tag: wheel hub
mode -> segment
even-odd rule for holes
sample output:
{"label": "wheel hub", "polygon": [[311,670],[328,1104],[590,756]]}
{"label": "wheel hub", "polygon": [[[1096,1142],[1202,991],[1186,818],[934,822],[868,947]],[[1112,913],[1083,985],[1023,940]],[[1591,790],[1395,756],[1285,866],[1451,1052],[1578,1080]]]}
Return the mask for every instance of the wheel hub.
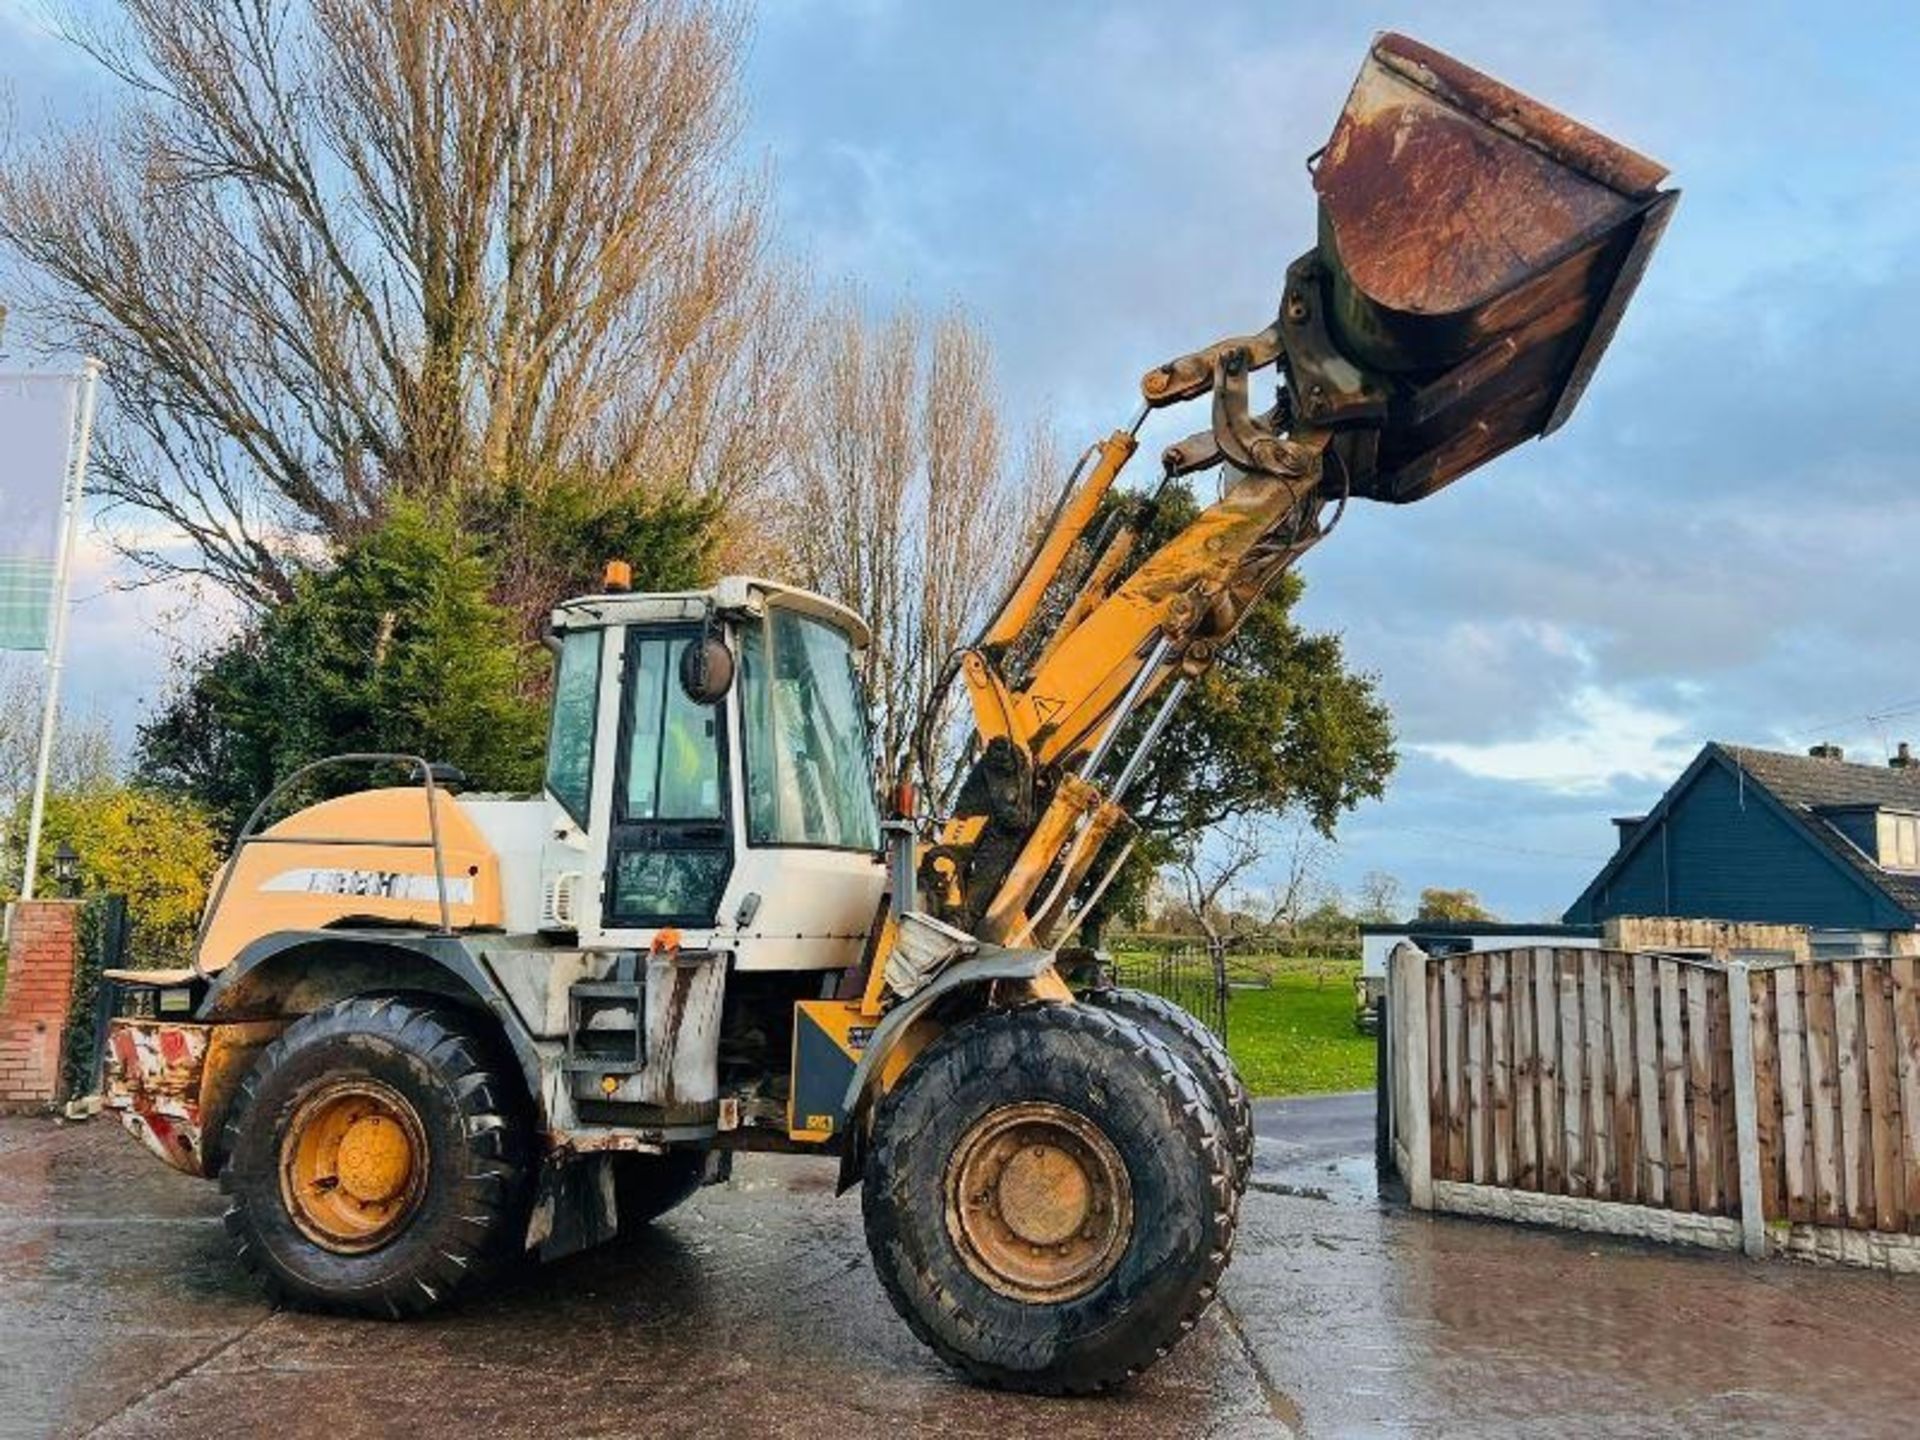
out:
{"label": "wheel hub", "polygon": [[1117,1148],[1089,1118],[1048,1102],[1023,1102],[990,1111],[963,1136],[947,1168],[946,1189],[948,1231],[969,1271],[997,1292],[1031,1303],[1057,1303],[1089,1292],[1112,1270],[1133,1230],[1131,1184]]}
{"label": "wheel hub", "polygon": [[360,1253],[377,1247],[406,1225],[424,1196],[428,1153],[421,1121],[412,1104],[402,1094],[379,1081],[358,1077],[329,1084],[302,1102],[286,1129],[281,1148],[281,1190],[288,1215],[307,1238],[337,1253]]}
{"label": "wheel hub", "polygon": [[337,1159],[340,1186],[356,1200],[365,1204],[379,1204],[390,1200],[402,1190],[411,1172],[411,1149],[403,1129],[395,1121],[379,1114],[368,1114],[353,1121],[341,1139]]}

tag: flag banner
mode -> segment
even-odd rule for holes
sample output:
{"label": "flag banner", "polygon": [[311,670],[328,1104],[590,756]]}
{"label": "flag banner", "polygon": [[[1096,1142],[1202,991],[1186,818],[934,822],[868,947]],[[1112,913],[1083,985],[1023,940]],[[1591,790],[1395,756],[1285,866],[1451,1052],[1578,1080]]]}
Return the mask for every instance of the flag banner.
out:
{"label": "flag banner", "polygon": [[50,637],[53,601],[62,544],[62,522],[71,469],[75,397],[79,380],[73,375],[10,375],[0,375],[0,650],[45,650]]}

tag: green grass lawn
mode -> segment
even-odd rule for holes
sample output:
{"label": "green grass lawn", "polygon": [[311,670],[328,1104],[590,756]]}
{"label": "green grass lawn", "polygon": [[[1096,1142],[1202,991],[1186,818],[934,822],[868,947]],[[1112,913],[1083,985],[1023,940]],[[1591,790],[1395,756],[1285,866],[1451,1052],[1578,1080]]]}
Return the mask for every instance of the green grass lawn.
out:
{"label": "green grass lawn", "polygon": [[1355,1029],[1352,978],[1358,966],[1341,966],[1337,974],[1316,974],[1289,970],[1278,972],[1270,989],[1234,989],[1229,1010],[1228,1049],[1252,1093],[1257,1098],[1370,1088],[1375,1082],[1375,1040]]}
{"label": "green grass lawn", "polygon": [[[1229,975],[1233,981],[1228,1024],[1228,1049],[1254,1097],[1275,1097],[1371,1088],[1375,1082],[1375,1041],[1357,1031],[1354,1022],[1354,980],[1359,972],[1358,960],[1328,957],[1230,956]],[[1135,971],[1121,982],[1154,986],[1152,976]]]}

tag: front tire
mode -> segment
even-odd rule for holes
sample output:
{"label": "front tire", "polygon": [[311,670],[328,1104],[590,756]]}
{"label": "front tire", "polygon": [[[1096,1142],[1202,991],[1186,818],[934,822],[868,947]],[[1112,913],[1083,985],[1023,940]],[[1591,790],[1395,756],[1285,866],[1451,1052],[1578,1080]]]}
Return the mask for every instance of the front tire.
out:
{"label": "front tire", "polygon": [[494,1060],[495,1047],[482,1027],[452,1005],[390,997],[356,997],[296,1020],[264,1052],[236,1095],[226,1131],[221,1187],[230,1199],[224,1222],[240,1259],[276,1303],[400,1318],[432,1309],[475,1281],[524,1237],[528,1166],[524,1098],[518,1076]]}
{"label": "front tire", "polygon": [[1222,1042],[1208,1026],[1176,1002],[1143,990],[1124,987],[1106,987],[1087,991],[1081,998],[1086,1002],[1131,1020],[1161,1040],[1187,1063],[1211,1100],[1222,1129],[1223,1140],[1233,1160],[1237,1188],[1244,1194],[1254,1160],[1255,1134],[1250,1093]]}
{"label": "front tire", "polygon": [[862,1204],[875,1267],[895,1308],[924,1343],[976,1380],[1001,1387],[1051,1394],[1100,1391],[1137,1373],[1166,1353],[1209,1306],[1231,1250],[1237,1195],[1210,1103],[1186,1064],[1144,1029],[1114,1014],[1074,1003],[991,1012],[956,1026],[919,1057],[877,1108]]}

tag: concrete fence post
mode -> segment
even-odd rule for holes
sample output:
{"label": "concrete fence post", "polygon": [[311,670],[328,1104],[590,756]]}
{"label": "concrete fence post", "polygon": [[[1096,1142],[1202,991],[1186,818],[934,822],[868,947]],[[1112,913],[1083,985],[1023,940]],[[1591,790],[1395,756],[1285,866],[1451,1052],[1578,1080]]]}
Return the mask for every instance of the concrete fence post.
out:
{"label": "concrete fence post", "polygon": [[1767,1246],[1761,1184],[1754,1052],[1752,1030],[1750,968],[1745,961],[1733,960],[1727,966],[1728,1009],[1739,1173],[1739,1207],[1743,1248],[1748,1257],[1765,1258]]}
{"label": "concrete fence post", "polygon": [[1426,970],[1428,956],[1414,944],[1401,941],[1390,954],[1386,1036],[1391,1072],[1393,1144],[1412,1207],[1429,1211],[1433,1206],[1430,1115],[1427,1076],[1429,1063]]}

